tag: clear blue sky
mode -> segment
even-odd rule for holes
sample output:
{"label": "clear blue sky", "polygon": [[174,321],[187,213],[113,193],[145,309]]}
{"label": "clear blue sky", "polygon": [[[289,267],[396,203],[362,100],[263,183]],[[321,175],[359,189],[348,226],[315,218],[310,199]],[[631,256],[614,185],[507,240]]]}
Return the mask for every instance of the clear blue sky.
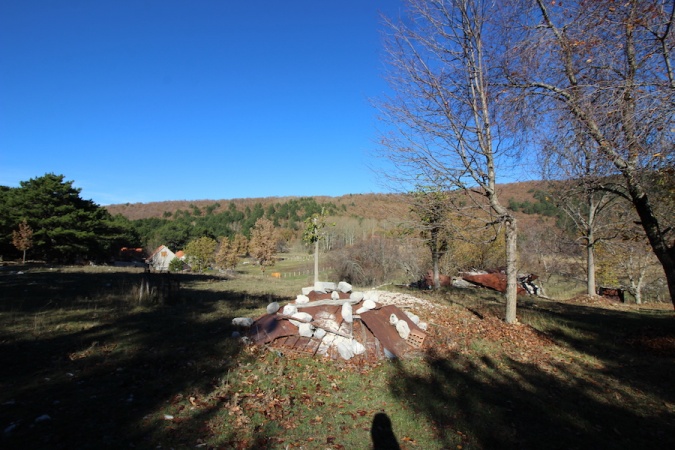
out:
{"label": "clear blue sky", "polygon": [[279,196],[337,195],[385,191],[369,166],[381,164],[371,157],[377,138],[377,114],[368,101],[387,91],[383,76],[380,13],[398,15],[398,0],[195,0],[95,0],[1,0],[0,5],[0,185],[16,187],[20,182],[52,172],[64,176],[82,190],[81,196],[103,205],[116,203]]}

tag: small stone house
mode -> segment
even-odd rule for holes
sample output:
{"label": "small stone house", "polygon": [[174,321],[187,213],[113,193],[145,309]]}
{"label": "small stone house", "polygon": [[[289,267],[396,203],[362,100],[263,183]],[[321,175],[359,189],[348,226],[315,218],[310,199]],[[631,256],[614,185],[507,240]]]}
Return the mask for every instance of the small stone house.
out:
{"label": "small stone house", "polygon": [[160,272],[168,272],[170,263],[177,256],[167,247],[162,245],[156,249],[149,258],[146,259],[146,262],[152,270]]}

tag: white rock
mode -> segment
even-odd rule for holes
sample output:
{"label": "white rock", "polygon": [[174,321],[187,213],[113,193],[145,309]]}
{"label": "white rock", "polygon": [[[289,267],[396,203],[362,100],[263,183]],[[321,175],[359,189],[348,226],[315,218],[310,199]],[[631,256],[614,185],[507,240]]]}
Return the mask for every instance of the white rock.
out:
{"label": "white rock", "polygon": [[318,339],[323,339],[325,335],[326,337],[327,331],[321,328],[316,328],[313,335],[314,335],[314,337]]}
{"label": "white rock", "polygon": [[396,315],[392,313],[390,316],[390,324],[392,325],[396,325],[399,320],[397,316]]}
{"label": "white rock", "polygon": [[337,347],[338,352],[343,359],[347,360],[351,359],[354,355],[354,354],[352,350],[351,345],[343,341],[339,341],[341,342],[338,342]]}
{"label": "white rock", "polygon": [[303,287],[301,290],[303,295],[307,296],[308,294],[315,290],[313,286],[310,287]]}
{"label": "white rock", "polygon": [[297,295],[296,300],[296,304],[306,304],[310,302],[309,297],[308,297],[305,295],[299,294],[301,295]]}
{"label": "white rock", "polygon": [[313,327],[311,324],[307,323],[300,323],[298,330],[299,335],[305,337],[312,337],[314,333]]}
{"label": "white rock", "polygon": [[338,291],[333,291],[331,294],[332,301],[333,300],[339,300],[340,298]]}
{"label": "white rock", "polygon": [[373,300],[369,299],[368,299],[363,302],[363,307],[369,309],[373,309],[377,307],[377,305]]}
{"label": "white rock", "polygon": [[312,320],[312,316],[308,313],[304,312],[297,312],[291,316],[292,318],[297,320],[290,320],[291,323],[298,327],[303,323],[307,323],[311,321]]}
{"label": "white rock", "polygon": [[279,303],[277,302],[271,302],[267,307],[267,313],[270,314],[274,314],[279,311],[280,307]]}
{"label": "white rock", "polygon": [[342,281],[338,283],[337,288],[340,291],[344,293],[347,293],[352,291],[352,285],[344,281]]}
{"label": "white rock", "polygon": [[297,313],[298,311],[296,306],[290,303],[285,305],[282,311],[282,315],[292,316],[292,315]]}
{"label": "white rock", "polygon": [[234,318],[232,321],[232,325],[237,326],[245,327],[249,327],[253,324],[254,320],[252,318],[242,317],[237,317],[239,318]]}
{"label": "white rock", "polygon": [[294,314],[291,316],[295,319],[305,322],[310,322],[312,319],[312,315],[308,313],[304,312],[298,312]]}
{"label": "white rock", "polygon": [[314,285],[314,290],[321,293],[325,293],[331,291],[336,290],[336,283],[332,282],[316,282]]}
{"label": "white rock", "polygon": [[419,328],[425,331],[428,329],[428,324],[425,322],[419,322],[421,323],[417,324]]}
{"label": "white rock", "polygon": [[364,293],[362,292],[352,292],[350,295],[350,299],[353,300],[357,301],[355,302],[360,302],[364,297]]}
{"label": "white rock", "polygon": [[318,293],[326,293],[326,290],[324,286],[323,282],[316,282],[314,285],[314,286],[313,290]]}
{"label": "white rock", "polygon": [[365,353],[365,348],[362,344],[355,340],[352,340],[352,350],[355,355],[359,355]]}
{"label": "white rock", "polygon": [[353,321],[353,311],[352,306],[349,302],[345,302],[342,306],[342,310],[341,312],[343,320],[348,323],[352,323]]}
{"label": "white rock", "polygon": [[363,303],[362,307],[357,310],[356,313],[358,314],[362,314],[377,307],[376,303],[374,301],[370,300],[365,300]]}
{"label": "white rock", "polygon": [[410,334],[410,329],[408,323],[404,320],[399,320],[396,324],[396,329],[402,339],[407,340]]}
{"label": "white rock", "polygon": [[406,314],[415,325],[419,324],[420,320],[418,316],[413,313],[409,311],[405,311]]}

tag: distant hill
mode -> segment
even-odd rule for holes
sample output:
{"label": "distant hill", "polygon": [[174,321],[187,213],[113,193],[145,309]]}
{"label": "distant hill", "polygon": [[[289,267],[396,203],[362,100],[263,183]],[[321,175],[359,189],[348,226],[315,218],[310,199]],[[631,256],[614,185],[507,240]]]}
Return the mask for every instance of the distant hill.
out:
{"label": "distant hill", "polygon": [[[215,214],[222,212],[230,208],[231,203],[235,205],[238,210],[243,210],[247,207],[252,208],[259,203],[264,209],[272,205],[282,204],[301,197],[276,197],[204,200],[176,200],[159,202],[118,204],[106,206],[107,210],[113,215],[120,214],[131,220],[135,220],[147,218],[162,218],[179,210],[188,211],[198,208],[202,211],[208,210]],[[344,215],[380,220],[393,217],[401,217],[407,215],[407,207],[401,198],[402,194],[350,194],[338,197],[320,196],[312,196],[319,203],[333,203],[339,211],[344,211]],[[505,205],[511,199],[517,202],[534,201],[533,191],[544,189],[546,182],[540,181],[530,181],[517,183],[503,184],[498,186],[500,198]]]}

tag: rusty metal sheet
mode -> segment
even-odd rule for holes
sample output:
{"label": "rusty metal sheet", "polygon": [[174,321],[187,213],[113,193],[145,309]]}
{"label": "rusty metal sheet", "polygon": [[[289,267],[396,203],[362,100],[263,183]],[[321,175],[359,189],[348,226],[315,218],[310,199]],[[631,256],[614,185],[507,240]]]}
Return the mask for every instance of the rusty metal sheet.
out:
{"label": "rusty metal sheet", "polygon": [[401,320],[405,320],[408,324],[411,331],[414,330],[424,334],[423,330],[413,323],[403,311],[394,305],[388,305],[380,308],[364,312],[360,316],[362,321],[379,341],[382,347],[386,349],[397,357],[401,357],[414,350],[405,340],[401,338],[394,326],[390,324],[390,318],[391,314],[395,314]]}
{"label": "rusty metal sheet", "polygon": [[259,344],[268,343],[273,341],[278,338],[286,336],[294,335],[298,333],[298,328],[292,324],[287,320],[278,320],[275,315],[266,314],[257,319],[251,327],[248,335],[254,343]]}
{"label": "rusty metal sheet", "polygon": [[[462,274],[463,279],[472,283],[495,290],[502,293],[506,291],[507,282],[506,275],[502,273],[490,273],[486,274]],[[521,286],[517,286],[517,294],[524,294],[527,292]]]}
{"label": "rusty metal sheet", "polygon": [[[310,300],[310,301],[323,300],[328,300],[332,299],[332,293],[320,293],[315,291],[311,291],[307,296]],[[345,293],[338,291],[337,291],[340,299],[350,299],[350,293]]]}
{"label": "rusty metal sheet", "polygon": [[303,311],[309,312],[313,318],[313,324],[326,330],[335,332],[340,329],[340,325],[343,320],[341,314],[341,306],[319,306],[317,307],[304,308]]}

